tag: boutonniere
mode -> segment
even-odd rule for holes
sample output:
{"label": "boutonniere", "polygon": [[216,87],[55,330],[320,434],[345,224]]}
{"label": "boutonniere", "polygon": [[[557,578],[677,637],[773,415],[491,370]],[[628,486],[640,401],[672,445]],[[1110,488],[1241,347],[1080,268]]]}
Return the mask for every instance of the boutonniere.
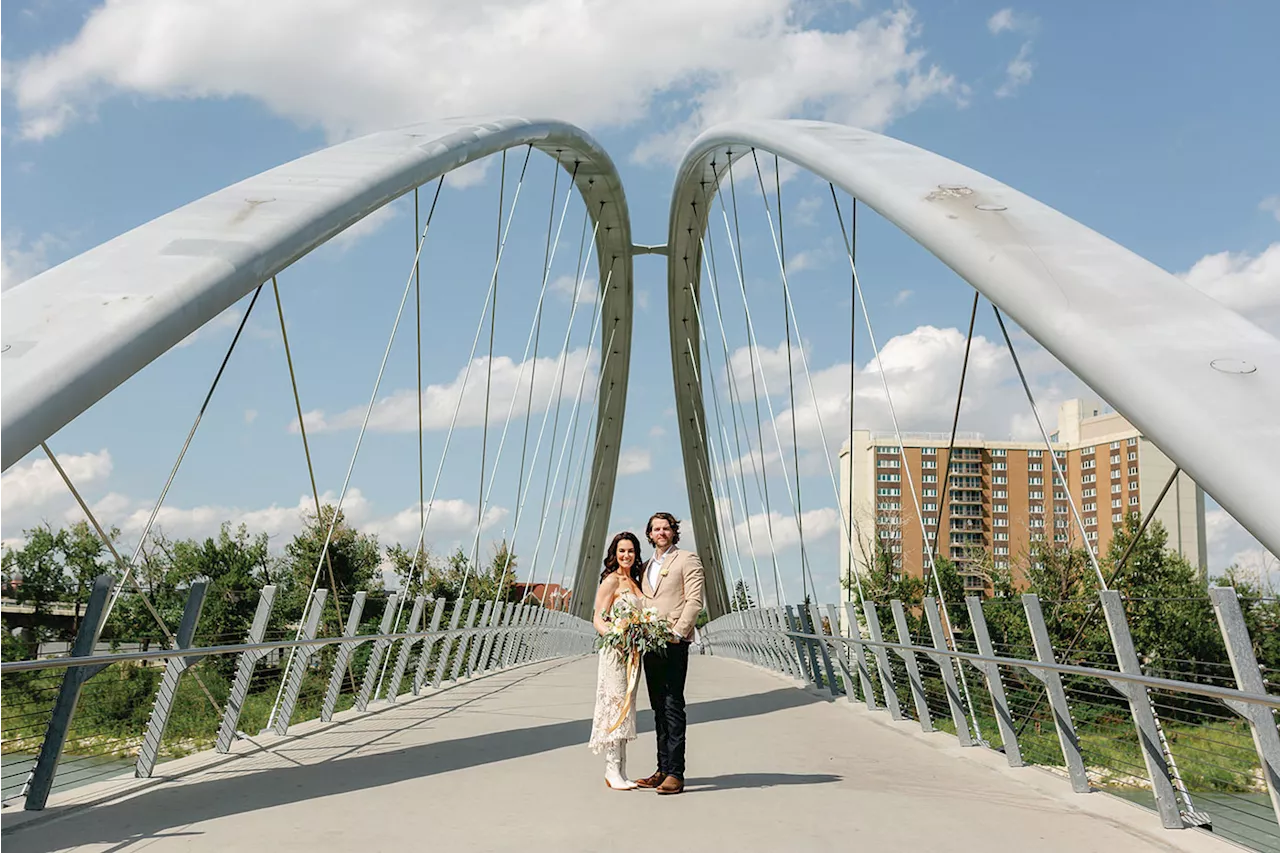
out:
{"label": "boutonniere", "polygon": [[668,575],[668,571],[670,571],[666,568],[662,568],[660,571],[660,577],[665,577]]}

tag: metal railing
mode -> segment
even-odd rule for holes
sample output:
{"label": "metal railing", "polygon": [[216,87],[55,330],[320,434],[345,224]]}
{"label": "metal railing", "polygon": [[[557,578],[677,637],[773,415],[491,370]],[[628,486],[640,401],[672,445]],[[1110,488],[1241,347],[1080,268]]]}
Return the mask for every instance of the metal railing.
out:
{"label": "metal railing", "polygon": [[[208,587],[202,581],[191,585],[174,648],[93,655],[105,618],[113,580],[105,574],[96,580],[70,655],[60,658],[3,662],[0,667],[5,697],[3,767],[4,800],[23,796],[26,810],[43,810],[51,793],[124,772],[131,765],[136,778],[151,777],[158,760],[210,748],[226,754],[237,739],[255,740],[242,729],[283,736],[296,724],[316,719],[326,722],[350,707],[359,711],[453,681],[552,658],[591,652],[596,635],[590,624],[569,614],[530,604],[485,601],[482,616],[478,600],[453,601],[416,596],[411,608],[397,608],[397,593],[387,597],[378,633],[358,633],[368,594],[359,591],[346,605],[347,621],[341,636],[319,637],[317,631],[327,589],[315,590],[300,638],[268,639],[268,627],[276,597],[276,586],[263,587],[248,635],[237,643],[197,647],[192,644]],[[408,615],[401,631],[393,623],[401,610]],[[291,652],[294,664],[285,667],[283,657]]]}
{"label": "metal railing", "polygon": [[[888,601],[895,639],[887,638],[881,624],[884,605],[871,602],[747,609],[723,616],[701,629],[707,651],[766,667],[900,720],[914,719],[925,732],[948,731],[965,747],[984,746],[1004,753],[1010,766],[1041,765],[1067,777],[1078,794],[1103,789],[1155,809],[1166,828],[1202,827],[1259,851],[1280,850],[1280,735],[1275,718],[1280,696],[1268,689],[1277,673],[1259,665],[1237,593],[1228,586],[1208,590],[1227,658],[1220,662],[1140,659],[1130,634],[1125,601],[1115,590],[1102,592],[1096,604],[1105,620],[1110,650],[1082,653],[1060,641],[1055,649],[1038,596],[988,600],[988,606],[1021,606],[1028,646],[993,641],[981,599],[967,596],[963,612],[944,613],[932,596],[914,605]],[[928,633],[928,642],[913,641],[909,620]]]}

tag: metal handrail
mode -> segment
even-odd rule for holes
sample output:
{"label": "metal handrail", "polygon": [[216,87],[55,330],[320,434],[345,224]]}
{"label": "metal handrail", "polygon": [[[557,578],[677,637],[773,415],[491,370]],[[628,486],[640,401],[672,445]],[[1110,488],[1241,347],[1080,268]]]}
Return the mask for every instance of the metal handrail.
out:
{"label": "metal handrail", "polygon": [[338,644],[356,644],[370,641],[432,638],[482,635],[513,631],[550,631],[576,627],[569,624],[535,626],[510,626],[361,635],[307,639],[301,639],[178,649],[165,649],[142,652],[115,653],[78,657],[70,656],[37,660],[0,662],[0,676],[15,672],[49,669],[67,669],[124,662],[152,661],[179,658],[189,659],[254,651],[268,651],[302,647],[319,647]]}

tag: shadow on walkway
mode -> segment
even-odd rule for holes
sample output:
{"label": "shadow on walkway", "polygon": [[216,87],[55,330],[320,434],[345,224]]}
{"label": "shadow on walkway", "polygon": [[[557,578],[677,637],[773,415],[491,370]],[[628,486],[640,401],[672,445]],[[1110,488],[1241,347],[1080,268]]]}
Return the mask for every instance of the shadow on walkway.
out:
{"label": "shadow on walkway", "polygon": [[811,785],[835,783],[842,781],[844,777],[828,774],[745,773],[747,774],[730,774],[707,778],[689,777],[686,781],[685,792],[705,792],[721,790],[756,789],[787,785]]}
{"label": "shadow on walkway", "polygon": [[[304,765],[272,768],[236,775],[236,761],[219,765],[213,778],[188,777],[171,787],[159,786],[129,798],[73,811],[60,820],[51,808],[51,820],[25,824],[4,832],[6,850],[40,853],[88,844],[125,843],[162,835],[195,823],[318,798],[529,756],[576,745],[586,745],[592,721],[582,719],[508,730],[409,747],[399,751],[346,757]],[[687,707],[691,726],[767,714],[822,701],[801,690],[783,688],[760,693],[696,703]],[[700,780],[705,789],[833,782],[837,777],[744,774]],[[652,712],[644,711],[636,720],[640,731],[653,731]],[[510,689],[510,684],[493,693]]]}

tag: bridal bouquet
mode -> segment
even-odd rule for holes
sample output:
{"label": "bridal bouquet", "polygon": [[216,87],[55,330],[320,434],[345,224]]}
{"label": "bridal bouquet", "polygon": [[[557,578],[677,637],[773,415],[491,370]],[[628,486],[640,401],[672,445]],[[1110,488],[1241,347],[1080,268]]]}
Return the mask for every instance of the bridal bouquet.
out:
{"label": "bridal bouquet", "polygon": [[620,599],[607,611],[602,614],[603,619],[610,624],[610,630],[597,639],[597,648],[611,649],[624,659],[654,651],[663,651],[675,638],[669,620],[660,617],[657,609],[653,607],[638,608],[633,603]]}

